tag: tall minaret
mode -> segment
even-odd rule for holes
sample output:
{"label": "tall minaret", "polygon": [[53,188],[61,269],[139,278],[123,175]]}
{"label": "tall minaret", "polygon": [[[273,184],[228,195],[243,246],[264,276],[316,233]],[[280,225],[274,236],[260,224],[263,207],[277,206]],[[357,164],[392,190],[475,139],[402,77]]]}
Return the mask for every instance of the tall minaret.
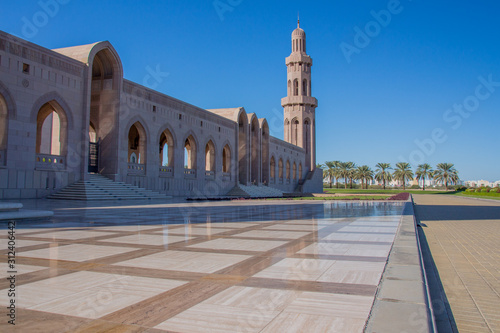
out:
{"label": "tall minaret", "polygon": [[288,90],[287,97],[282,99],[282,106],[284,109],[284,129],[285,141],[304,148],[306,152],[306,166],[310,170],[314,170],[316,165],[316,159],[315,152],[316,148],[315,131],[315,109],[317,106],[317,99],[312,97],[311,86],[311,75],[312,59],[306,53],[306,35],[303,29],[300,28],[300,19],[297,27],[292,34],[292,52],[290,56],[286,58],[287,74],[288,83],[287,84]]}

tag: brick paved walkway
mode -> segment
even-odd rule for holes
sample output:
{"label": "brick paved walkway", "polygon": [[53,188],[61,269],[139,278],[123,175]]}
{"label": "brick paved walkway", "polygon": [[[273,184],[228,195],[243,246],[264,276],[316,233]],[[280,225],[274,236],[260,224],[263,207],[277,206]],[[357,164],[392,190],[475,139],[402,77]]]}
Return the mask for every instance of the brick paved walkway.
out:
{"label": "brick paved walkway", "polygon": [[500,202],[478,200],[445,195],[414,195],[415,209],[417,217],[423,225],[424,232],[455,321],[456,327],[461,332],[500,332]]}

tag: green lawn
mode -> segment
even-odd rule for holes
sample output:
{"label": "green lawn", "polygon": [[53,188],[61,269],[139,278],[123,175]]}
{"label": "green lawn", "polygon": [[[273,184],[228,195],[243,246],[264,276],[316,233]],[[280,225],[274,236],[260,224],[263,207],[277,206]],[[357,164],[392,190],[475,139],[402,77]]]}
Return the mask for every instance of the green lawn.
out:
{"label": "green lawn", "polygon": [[338,193],[361,194],[396,194],[400,193],[423,194],[453,194],[457,192],[451,191],[447,191],[425,190],[426,191],[421,190],[417,190],[405,189],[407,190],[399,189],[385,189],[387,190],[379,189],[348,189],[324,188],[324,193]]}
{"label": "green lawn", "polygon": [[299,197],[289,198],[277,199],[280,200],[385,200],[391,196],[383,196],[379,195],[367,196],[351,195],[347,195],[349,196],[329,197]]}
{"label": "green lawn", "polygon": [[460,193],[456,193],[456,195],[466,197],[482,198],[489,199],[500,200],[500,193],[488,193],[466,192],[458,192]]}

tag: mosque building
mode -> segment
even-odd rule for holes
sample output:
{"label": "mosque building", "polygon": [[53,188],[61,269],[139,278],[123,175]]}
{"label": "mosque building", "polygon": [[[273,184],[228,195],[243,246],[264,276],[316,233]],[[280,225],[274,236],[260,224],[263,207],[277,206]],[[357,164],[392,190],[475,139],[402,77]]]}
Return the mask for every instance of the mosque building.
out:
{"label": "mosque building", "polygon": [[167,195],[180,196],[224,196],[236,188],[241,190],[270,188],[285,192],[322,192],[322,171],[316,168],[315,110],[318,102],[312,95],[311,86],[312,58],[306,54],[306,34],[299,24],[292,34],[292,53],[286,58],[287,74],[287,96],[281,100],[284,111],[284,140],[271,136],[266,119],[246,111],[243,107],[205,110],[123,78],[123,69],[119,54],[108,41],[85,45],[51,50],[0,31],[0,199],[41,198],[51,195],[70,185],[101,175],[113,181],[128,184]]}

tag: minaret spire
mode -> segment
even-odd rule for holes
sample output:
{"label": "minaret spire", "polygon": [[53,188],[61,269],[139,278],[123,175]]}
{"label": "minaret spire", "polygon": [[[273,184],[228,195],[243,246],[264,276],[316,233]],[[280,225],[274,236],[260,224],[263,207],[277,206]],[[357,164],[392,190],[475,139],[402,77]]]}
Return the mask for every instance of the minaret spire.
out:
{"label": "minaret spire", "polygon": [[298,26],[296,27],[300,28],[300,12],[298,12]]}
{"label": "minaret spire", "polygon": [[318,103],[316,98],[312,97],[311,84],[311,75],[312,59],[306,52],[306,35],[304,30],[300,28],[300,16],[298,16],[298,27],[292,33],[292,53],[286,58],[287,72],[287,85],[288,91],[287,96],[281,100],[284,111],[284,140],[289,143],[295,145],[304,149],[306,161],[305,165],[311,172],[316,166],[315,110]]}

